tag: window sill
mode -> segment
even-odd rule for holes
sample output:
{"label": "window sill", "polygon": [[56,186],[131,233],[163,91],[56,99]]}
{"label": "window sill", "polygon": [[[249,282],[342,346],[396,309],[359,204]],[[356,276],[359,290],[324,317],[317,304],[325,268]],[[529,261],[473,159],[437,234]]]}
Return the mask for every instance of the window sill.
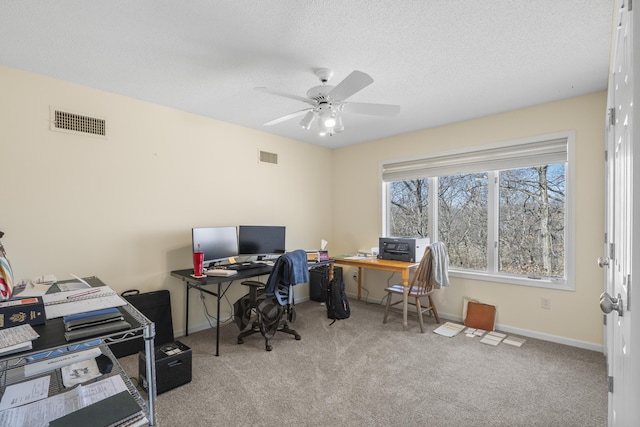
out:
{"label": "window sill", "polygon": [[459,278],[492,282],[503,283],[513,285],[527,286],[559,290],[573,291],[574,287],[565,279],[549,279],[547,278],[535,279],[512,275],[500,274],[495,274],[449,269],[449,276]]}

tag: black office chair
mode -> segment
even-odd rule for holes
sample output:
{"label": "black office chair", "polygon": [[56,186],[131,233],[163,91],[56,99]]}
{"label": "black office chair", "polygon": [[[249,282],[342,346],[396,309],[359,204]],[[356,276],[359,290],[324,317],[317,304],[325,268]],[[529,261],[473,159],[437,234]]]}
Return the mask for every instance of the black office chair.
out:
{"label": "black office chair", "polygon": [[[305,250],[297,250],[292,252],[288,252],[280,256],[275,263],[266,283],[252,280],[243,281],[242,284],[249,287],[249,293],[235,303],[235,319],[241,331],[237,338],[237,344],[243,344],[245,338],[256,333],[261,333],[265,340],[266,351],[272,351],[272,346],[270,341],[277,331],[293,335],[297,341],[302,337],[293,329],[289,328],[289,322],[294,322],[296,317],[295,310],[293,286],[299,283],[308,283],[307,257]],[[248,330],[243,331],[250,321],[251,315],[255,310],[256,318]]]}

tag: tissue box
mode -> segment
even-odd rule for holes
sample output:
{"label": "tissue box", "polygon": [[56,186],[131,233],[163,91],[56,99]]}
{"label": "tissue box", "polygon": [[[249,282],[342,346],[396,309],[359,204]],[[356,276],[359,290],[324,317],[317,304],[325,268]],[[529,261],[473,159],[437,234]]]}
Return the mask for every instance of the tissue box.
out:
{"label": "tissue box", "polygon": [[320,251],[306,251],[307,257],[307,262],[311,262],[328,261],[329,259],[328,251],[318,250]]}

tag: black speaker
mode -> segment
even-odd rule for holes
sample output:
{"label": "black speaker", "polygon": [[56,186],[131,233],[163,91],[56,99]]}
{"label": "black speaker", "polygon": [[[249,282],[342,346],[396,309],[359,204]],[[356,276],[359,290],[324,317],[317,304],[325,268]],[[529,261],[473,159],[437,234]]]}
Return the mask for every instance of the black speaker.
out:
{"label": "black speaker", "polygon": [[[154,347],[155,348],[156,394],[160,394],[187,383],[192,380],[192,353],[190,348],[178,341]],[[146,375],[146,356],[144,350],[139,353],[139,381],[144,390],[148,392],[148,383]]]}
{"label": "black speaker", "polygon": [[[174,338],[172,320],[170,293],[168,290],[164,290],[142,293],[136,290],[130,290],[122,293],[122,297],[139,311],[147,318],[155,323],[155,332],[154,345],[157,346],[164,344],[173,342]],[[118,358],[133,354],[144,350],[144,343],[141,335],[140,338],[112,344],[109,345],[110,349],[114,354]]]}
{"label": "black speaker", "polygon": [[[329,266],[323,266],[325,267],[314,268],[309,271],[309,277],[310,297],[311,301],[326,302],[327,296],[327,290],[329,283]],[[333,266],[334,278],[342,279],[342,267]]]}

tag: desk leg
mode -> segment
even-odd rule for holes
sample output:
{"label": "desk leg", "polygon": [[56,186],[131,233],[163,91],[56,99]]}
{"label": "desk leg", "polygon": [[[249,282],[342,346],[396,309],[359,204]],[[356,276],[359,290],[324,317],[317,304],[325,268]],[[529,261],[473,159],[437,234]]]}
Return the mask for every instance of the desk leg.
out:
{"label": "desk leg", "polygon": [[363,277],[363,269],[362,267],[358,267],[358,280],[357,299],[360,300],[361,298],[361,293]]}
{"label": "desk leg", "polygon": [[186,303],[185,322],[185,336],[189,336],[188,329],[188,325],[189,305],[189,292],[190,286],[188,283],[184,283],[186,284]]}
{"label": "desk leg", "polygon": [[220,310],[221,288],[221,282],[218,282],[217,297],[217,305],[216,326],[216,356],[219,356],[219,347],[220,325]]}
{"label": "desk leg", "polygon": [[408,330],[408,296],[409,274],[407,269],[402,271],[403,293],[403,330]]}
{"label": "desk leg", "polygon": [[216,315],[216,356],[220,356],[220,302],[221,294],[220,294],[222,283],[218,282],[218,295],[216,295],[216,299],[218,300],[218,307],[216,310],[217,314]]}

